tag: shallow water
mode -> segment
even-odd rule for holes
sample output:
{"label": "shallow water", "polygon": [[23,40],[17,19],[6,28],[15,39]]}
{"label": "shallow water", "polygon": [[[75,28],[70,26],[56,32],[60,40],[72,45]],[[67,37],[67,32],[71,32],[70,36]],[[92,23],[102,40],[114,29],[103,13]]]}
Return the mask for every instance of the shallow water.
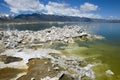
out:
{"label": "shallow water", "polygon": [[[75,48],[69,52],[85,57],[88,62],[93,63],[98,63],[102,64],[98,66],[94,69],[96,72],[97,78],[95,79],[100,80],[120,80],[120,62],[119,64],[120,56],[120,24],[118,23],[115,24],[111,23],[103,23],[99,24],[95,23],[97,24],[87,24],[89,27],[86,29],[91,32],[90,33],[104,36],[105,38],[106,39],[93,41],[81,42],[77,41],[77,42],[79,46],[80,47]],[[105,72],[107,70],[109,69],[113,71],[115,75],[114,76],[106,75]]]}
{"label": "shallow water", "polygon": [[105,79],[104,78],[105,75],[106,77],[105,72],[105,71],[109,69],[113,71],[115,75],[114,78],[116,79],[110,79],[112,80],[116,80],[119,76],[119,79],[118,80],[120,79],[120,67],[119,69],[120,65],[119,61],[120,57],[120,46],[116,45],[110,44],[100,42],[96,42],[92,43],[88,43],[89,47],[83,50],[83,49],[80,51],[74,50],[77,51],[75,54],[85,57],[86,57],[86,60],[91,63],[100,63],[101,65],[96,67],[99,69],[96,70],[95,68],[95,70],[99,72],[100,71],[102,71],[102,73],[99,73],[104,75],[98,77],[97,80],[98,80],[99,77],[99,80],[101,80],[110,80],[105,78]]}
{"label": "shallow water", "polygon": [[[100,60],[102,64],[103,64],[107,65],[107,69],[108,69],[112,70],[115,74],[114,78],[112,78],[108,76],[107,76],[108,78],[108,79],[104,77],[107,75],[100,76],[99,75],[99,80],[120,80],[120,67],[119,69],[120,65],[119,61],[120,57],[120,24],[104,23],[105,24],[100,24],[96,27],[92,28],[88,28],[92,31],[93,29],[93,33],[104,36],[107,39],[99,41],[95,41],[91,43],[92,42],[88,42],[89,48],[87,50],[83,51],[82,55],[83,54],[88,53],[88,57],[90,55],[95,55],[99,54],[100,55],[95,57],[96,60]],[[100,79],[100,77],[101,77],[103,78]]]}
{"label": "shallow water", "polygon": [[[74,54],[79,55],[86,58],[87,61],[91,63],[98,63],[102,64],[100,65],[95,68],[94,69],[97,74],[96,73],[97,78],[95,79],[100,80],[120,80],[120,65],[119,61],[120,57],[120,23],[89,23],[85,24],[86,23],[82,24],[85,25],[89,26],[85,29],[87,30],[92,34],[94,34],[101,35],[105,37],[105,39],[101,40],[92,41],[82,42],[76,41],[77,45],[76,44],[72,45],[68,45],[73,47],[69,48],[71,49],[66,49],[67,52],[71,54]],[[104,72],[110,69],[112,72],[113,70],[114,75],[112,76],[113,75],[108,75]],[[63,45],[58,45],[61,46]]]}
{"label": "shallow water", "polygon": [[[31,30],[35,31],[43,29],[54,26],[62,27],[64,25],[85,25],[86,30],[88,30],[91,34],[95,34],[104,36],[105,38],[104,40],[100,40],[92,41],[82,42],[76,41],[77,44],[73,45],[69,45],[69,46],[73,46],[72,48],[68,49],[65,50],[69,52],[68,53],[77,55],[85,57],[88,62],[91,63],[99,63],[101,64],[94,68],[94,69],[97,74],[96,75],[96,80],[120,80],[120,65],[119,61],[120,57],[120,23],[73,23],[75,22],[71,23],[67,22],[65,23],[46,23],[34,24],[18,25],[0,25],[0,28],[3,28],[5,30],[16,30],[14,29],[21,30]],[[112,76],[108,75],[105,74],[105,71],[109,69],[113,71],[115,75]],[[66,46],[68,45],[61,44],[57,44],[51,47],[54,48],[59,49],[60,46]],[[57,46],[59,47],[56,47]]]}

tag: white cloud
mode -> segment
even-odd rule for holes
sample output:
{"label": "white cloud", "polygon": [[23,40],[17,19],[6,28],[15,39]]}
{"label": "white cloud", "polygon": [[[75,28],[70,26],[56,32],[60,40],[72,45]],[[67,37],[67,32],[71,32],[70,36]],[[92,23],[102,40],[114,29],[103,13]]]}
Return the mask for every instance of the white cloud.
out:
{"label": "white cloud", "polygon": [[84,17],[93,18],[101,18],[103,17],[97,14],[87,13],[85,13],[81,14],[83,13],[79,14],[80,17]]}
{"label": "white cloud", "polygon": [[[96,14],[88,13],[88,12],[97,10],[98,6],[92,5],[94,4],[87,3],[87,6],[90,6],[85,8],[87,9],[86,10],[88,11],[85,11],[85,9],[83,14],[83,10],[72,7],[71,7],[67,4],[63,3],[49,2],[45,7],[45,9],[48,15],[49,14],[57,14],[71,16],[76,16],[83,17],[96,18],[101,18],[101,16]],[[85,5],[86,6],[86,2]]]}
{"label": "white cloud", "polygon": [[80,11],[83,12],[87,12],[96,11],[98,8],[98,6],[90,3],[85,2],[87,3],[84,3],[84,4],[80,6]]}
{"label": "white cloud", "polygon": [[108,19],[120,19],[119,16],[109,16]]}
{"label": "white cloud", "polygon": [[62,3],[50,2],[45,6],[45,10],[46,10],[48,14],[56,14],[65,15],[69,15],[70,17],[70,15],[74,16],[78,16],[76,15],[79,14],[79,10],[74,8],[71,8],[68,4]]}
{"label": "white cloud", "polygon": [[39,0],[5,0],[5,2],[9,5],[11,12],[18,13],[21,11],[34,11],[32,12],[36,11],[39,11],[43,9],[44,5],[39,2]]}
{"label": "white cloud", "polygon": [[39,2],[41,1],[37,0],[6,0],[4,1],[8,4],[11,11],[11,12],[18,13],[22,11],[24,12],[25,11],[29,11],[33,12],[40,11],[38,12],[43,11],[45,11],[42,13],[51,14],[63,15],[72,16],[86,17],[93,18],[101,18],[101,17],[100,15],[89,13],[92,11],[94,11],[98,9],[98,6],[93,4],[88,3],[84,3],[84,4],[80,6],[80,9],[75,6],[76,7],[72,7],[68,4],[64,3],[52,2],[50,1],[45,5]]}

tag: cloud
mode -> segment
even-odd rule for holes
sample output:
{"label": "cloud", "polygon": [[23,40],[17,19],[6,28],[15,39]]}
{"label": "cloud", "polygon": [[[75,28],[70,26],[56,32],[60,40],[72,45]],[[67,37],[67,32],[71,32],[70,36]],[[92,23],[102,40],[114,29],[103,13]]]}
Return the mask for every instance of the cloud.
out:
{"label": "cloud", "polygon": [[30,11],[34,12],[35,11],[39,11],[43,9],[44,5],[39,2],[39,0],[6,0],[4,1],[8,4],[11,11],[11,12],[18,13],[21,11]]}
{"label": "cloud", "polygon": [[84,10],[84,12],[82,8],[82,10],[80,9],[76,9],[78,8],[71,7],[67,4],[64,3],[50,2],[45,6],[46,13],[49,14],[57,14],[71,16],[87,17],[92,18],[101,18],[101,16],[97,14],[89,13],[87,13],[93,11],[97,10],[98,6],[92,5],[94,4],[86,3],[80,6],[83,6],[81,7],[85,9],[85,7],[87,11]]}
{"label": "cloud", "polygon": [[96,11],[98,8],[98,6],[90,3],[85,2],[87,3],[84,3],[84,4],[80,6],[80,11],[83,12],[87,12]]}
{"label": "cloud", "polygon": [[11,12],[16,13],[20,13],[21,11],[23,12],[27,11],[36,12],[36,11],[41,12],[48,14],[64,15],[71,16],[87,17],[92,18],[101,18],[101,16],[97,14],[89,13],[92,11],[94,11],[98,9],[98,6],[90,3],[84,3],[84,4],[80,6],[80,9],[75,6],[72,6],[72,7],[68,4],[64,3],[54,2],[49,1],[46,5],[39,2],[41,1],[37,0],[5,0],[5,1],[8,5],[10,9]]}
{"label": "cloud", "polygon": [[101,18],[103,17],[97,14],[89,13],[84,13],[82,14],[83,13],[79,14],[80,17],[84,17],[93,18]]}
{"label": "cloud", "polygon": [[63,3],[50,2],[45,6],[45,10],[46,10],[48,14],[54,14],[65,15],[69,15],[70,17],[70,15],[74,16],[78,16],[76,15],[79,14],[79,10],[71,7],[67,4]]}
{"label": "cloud", "polygon": [[120,17],[116,16],[110,16],[106,19],[120,19]]}

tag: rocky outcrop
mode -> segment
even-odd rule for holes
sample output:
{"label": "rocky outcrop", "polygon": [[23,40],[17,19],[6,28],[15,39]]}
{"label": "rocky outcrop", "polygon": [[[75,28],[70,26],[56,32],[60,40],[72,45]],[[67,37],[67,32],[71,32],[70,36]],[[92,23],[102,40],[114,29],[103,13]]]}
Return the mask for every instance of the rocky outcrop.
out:
{"label": "rocky outcrop", "polygon": [[75,25],[77,26],[63,26],[62,28],[58,27],[54,27],[54,26],[48,29],[37,31],[36,32],[32,31],[16,31],[18,30],[12,31],[0,31],[0,40],[5,46],[5,48],[11,48],[22,47],[27,45],[30,44],[30,45],[33,44],[45,43],[46,42],[51,41],[51,43],[54,41],[60,41],[70,43],[74,43],[74,39],[72,38],[81,38],[81,40],[84,36],[87,39],[92,39],[96,37],[97,36],[93,36],[89,34],[85,31],[82,29],[80,28],[82,27]]}
{"label": "rocky outcrop", "polygon": [[[97,37],[99,36],[89,34],[85,31],[79,26],[75,25],[77,26],[63,26],[62,28],[58,27],[54,27],[54,26],[48,29],[37,31],[36,32],[32,31],[16,31],[18,30],[12,31],[0,31],[0,52],[1,50],[0,59],[0,69],[6,68],[10,68],[25,69],[27,70],[26,75],[25,73],[23,77],[18,76],[13,79],[23,80],[87,80],[85,79],[91,80],[95,78],[94,76],[94,72],[92,70],[92,66],[94,66],[94,65],[86,63],[84,60],[78,57],[68,56],[66,56],[62,54],[58,51],[53,49],[46,49],[42,48],[38,49],[27,49],[26,46],[32,47],[35,46],[41,46],[45,43],[50,41],[52,44],[54,41],[58,41],[66,43],[73,43],[75,42],[75,38],[91,40],[94,39],[101,38],[103,37]],[[6,51],[5,52],[1,51],[3,50],[6,49]],[[110,73],[110,71],[105,72],[108,73]]]}
{"label": "rocky outcrop", "polygon": [[65,76],[67,76],[67,79],[80,80],[87,77],[87,78],[94,79],[94,72],[92,70],[92,66],[95,66],[91,64],[85,64],[87,65],[83,66],[80,65],[83,60],[82,58],[70,56],[66,56],[62,54],[58,51],[51,49],[40,49],[36,50],[30,49],[25,49],[25,50],[18,52],[13,50],[9,50],[5,52],[0,54],[2,56],[7,55],[5,56],[10,56],[20,58],[22,58],[22,60],[20,61],[11,62],[6,64],[2,62],[0,62],[0,67],[1,69],[4,68],[8,67],[11,68],[23,69],[27,69],[27,74],[26,74],[18,79],[19,80],[29,80],[33,79],[38,80],[57,80],[61,79],[61,80],[65,78],[66,80]]}

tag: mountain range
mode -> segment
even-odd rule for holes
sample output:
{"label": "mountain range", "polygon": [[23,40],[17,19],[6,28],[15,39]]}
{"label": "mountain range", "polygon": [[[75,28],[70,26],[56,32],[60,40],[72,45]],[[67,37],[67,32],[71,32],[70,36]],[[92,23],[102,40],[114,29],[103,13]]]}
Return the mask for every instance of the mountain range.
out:
{"label": "mountain range", "polygon": [[83,17],[69,16],[56,15],[44,14],[40,13],[42,14],[34,13],[32,14],[26,14],[14,15],[10,14],[12,15],[6,14],[0,14],[0,22],[34,22],[38,21],[36,22],[41,21],[59,21],[63,22],[67,21],[71,22],[69,21],[74,22],[100,22],[104,23],[105,22],[116,23],[120,23],[120,20],[116,20],[108,19],[110,20],[106,19],[99,19],[89,18]]}

